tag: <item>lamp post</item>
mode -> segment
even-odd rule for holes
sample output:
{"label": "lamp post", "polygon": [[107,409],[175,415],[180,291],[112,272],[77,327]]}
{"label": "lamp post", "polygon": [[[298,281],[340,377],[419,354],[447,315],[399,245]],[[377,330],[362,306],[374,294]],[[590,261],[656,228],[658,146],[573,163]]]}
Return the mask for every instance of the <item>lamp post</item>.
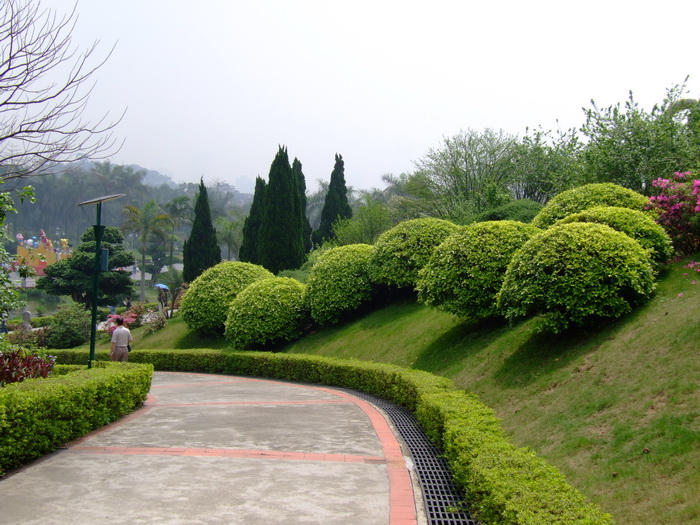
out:
{"label": "lamp post", "polygon": [[88,364],[88,368],[91,368],[95,355],[96,328],[97,322],[97,301],[99,293],[99,279],[101,252],[101,242],[105,227],[101,225],[101,217],[102,203],[108,201],[123,197],[126,194],[113,194],[92,199],[79,203],[78,206],[83,206],[97,204],[96,213],[96,224],[93,226],[94,230],[96,244],[95,255],[95,261],[93,282],[92,305],[92,320],[91,329],[90,350]]}

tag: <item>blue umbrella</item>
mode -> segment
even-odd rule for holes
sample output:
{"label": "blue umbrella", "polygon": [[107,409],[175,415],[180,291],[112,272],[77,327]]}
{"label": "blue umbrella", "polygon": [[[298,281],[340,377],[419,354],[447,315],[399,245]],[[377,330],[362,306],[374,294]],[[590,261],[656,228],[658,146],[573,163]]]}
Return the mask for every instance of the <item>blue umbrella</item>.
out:
{"label": "blue umbrella", "polygon": [[167,290],[169,290],[169,288],[168,286],[164,284],[158,283],[153,286]]}

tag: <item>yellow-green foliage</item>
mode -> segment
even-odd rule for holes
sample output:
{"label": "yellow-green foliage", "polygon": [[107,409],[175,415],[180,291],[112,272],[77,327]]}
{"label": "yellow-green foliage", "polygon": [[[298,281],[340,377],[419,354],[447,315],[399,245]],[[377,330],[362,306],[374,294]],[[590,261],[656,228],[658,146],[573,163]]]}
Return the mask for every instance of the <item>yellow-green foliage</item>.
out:
{"label": "yellow-green foliage", "polygon": [[507,318],[512,319],[540,314],[544,315],[543,329],[557,334],[572,325],[582,326],[602,318],[618,318],[649,299],[655,287],[654,276],[649,255],[636,240],[603,224],[576,222],[553,227],[531,238],[514,256],[508,268],[498,299],[498,307],[503,310]]}
{"label": "yellow-green foliage", "polygon": [[458,226],[448,221],[434,218],[421,218],[405,221],[399,224],[381,235],[375,244],[375,248],[370,261],[370,275],[374,282],[402,288],[413,288],[417,282],[419,270],[426,265],[435,249],[442,241],[457,230]]}
{"label": "yellow-green foliage", "polygon": [[234,298],[249,285],[254,282],[263,279],[273,277],[273,274],[261,266],[249,263],[239,262],[222,262],[204,272],[191,283],[181,302],[180,312],[189,328],[204,334],[219,335],[223,333],[228,309]]}
{"label": "yellow-green foliage", "polygon": [[[0,388],[0,471],[18,466],[32,459],[53,451],[60,445],[116,420],[132,411],[145,400],[150,388],[153,366],[142,364],[98,362],[91,370],[83,367],[79,370],[59,366],[57,375],[47,379],[32,379]],[[87,354],[82,353],[79,362],[87,362]]]}
{"label": "yellow-green foliage", "polygon": [[582,186],[562,192],[549,201],[543,209],[533,218],[532,225],[541,228],[546,228],[556,223],[557,220],[562,219],[573,213],[577,213],[595,206],[609,206],[622,207],[640,211],[644,210],[648,202],[648,198],[634,191],[612,183],[596,183]]}
{"label": "yellow-green foliage", "polygon": [[540,230],[532,226],[517,221],[490,221],[470,225],[450,235],[434,252],[428,264],[420,271],[417,286],[419,300],[437,309],[465,317],[482,318],[499,315],[495,298],[500,289],[508,265],[513,255],[526,241]]}
{"label": "yellow-green foliage", "polygon": [[259,346],[280,341],[290,341],[299,337],[308,318],[308,310],[304,302],[304,285],[295,279],[284,277],[273,277],[252,283],[234,299],[229,307],[225,333],[226,339],[239,349],[255,345]]}
{"label": "yellow-green foliage", "polygon": [[353,244],[334,248],[323,254],[312,268],[306,287],[306,301],[310,309],[311,316],[318,324],[337,323],[343,314],[355,311],[364,303],[373,297],[374,286],[370,279],[368,269],[368,263],[373,250],[372,246],[365,244]]}
{"label": "yellow-green foliage", "polygon": [[[394,365],[307,355],[279,354],[267,352],[221,352],[210,350],[163,350],[138,352],[138,360],[153,363],[157,370],[187,371],[232,374],[330,385],[360,390],[405,407],[414,413],[428,436],[440,447],[479,522],[485,525],[611,525],[612,518],[590,503],[575,489],[568,484],[561,473],[529,450],[516,447],[508,441],[493,411],[481,403],[475,395],[455,390],[451,380],[421,371],[405,369]],[[72,350],[56,351],[59,363],[85,361],[87,353]]]}
{"label": "yellow-green foliage", "polygon": [[644,248],[649,251],[653,262],[657,266],[667,263],[673,255],[673,248],[671,239],[664,229],[651,218],[648,214],[627,208],[608,206],[596,206],[578,213],[572,214],[557,222],[557,224],[565,224],[573,222],[591,222],[605,224],[616,230],[626,234],[637,241]]}

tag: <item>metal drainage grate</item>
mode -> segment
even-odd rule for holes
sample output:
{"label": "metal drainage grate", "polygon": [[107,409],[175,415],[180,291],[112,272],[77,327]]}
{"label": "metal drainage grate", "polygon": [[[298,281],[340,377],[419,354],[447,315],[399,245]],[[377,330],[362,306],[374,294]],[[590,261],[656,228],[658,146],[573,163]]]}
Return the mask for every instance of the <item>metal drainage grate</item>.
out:
{"label": "metal drainage grate", "polygon": [[432,444],[418,424],[413,414],[406,409],[366,393],[350,389],[340,389],[371,403],[386,412],[406,444],[411,454],[421,486],[428,520],[431,525],[478,525],[477,521],[469,514],[466,503],[461,498],[452,480],[452,473],[447,462],[441,455],[441,451]]}

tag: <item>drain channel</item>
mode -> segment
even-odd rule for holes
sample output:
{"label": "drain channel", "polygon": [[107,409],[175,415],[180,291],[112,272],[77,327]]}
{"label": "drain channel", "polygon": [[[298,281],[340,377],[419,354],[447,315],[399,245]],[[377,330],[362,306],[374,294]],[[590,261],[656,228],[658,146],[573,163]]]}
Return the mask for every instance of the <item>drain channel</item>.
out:
{"label": "drain channel", "polygon": [[477,521],[470,515],[452,480],[452,473],[446,460],[441,455],[441,451],[432,444],[418,424],[413,414],[404,408],[377,397],[358,391],[350,389],[339,389],[371,403],[384,411],[389,417],[406,444],[412,457],[422,490],[429,525],[478,525]]}

